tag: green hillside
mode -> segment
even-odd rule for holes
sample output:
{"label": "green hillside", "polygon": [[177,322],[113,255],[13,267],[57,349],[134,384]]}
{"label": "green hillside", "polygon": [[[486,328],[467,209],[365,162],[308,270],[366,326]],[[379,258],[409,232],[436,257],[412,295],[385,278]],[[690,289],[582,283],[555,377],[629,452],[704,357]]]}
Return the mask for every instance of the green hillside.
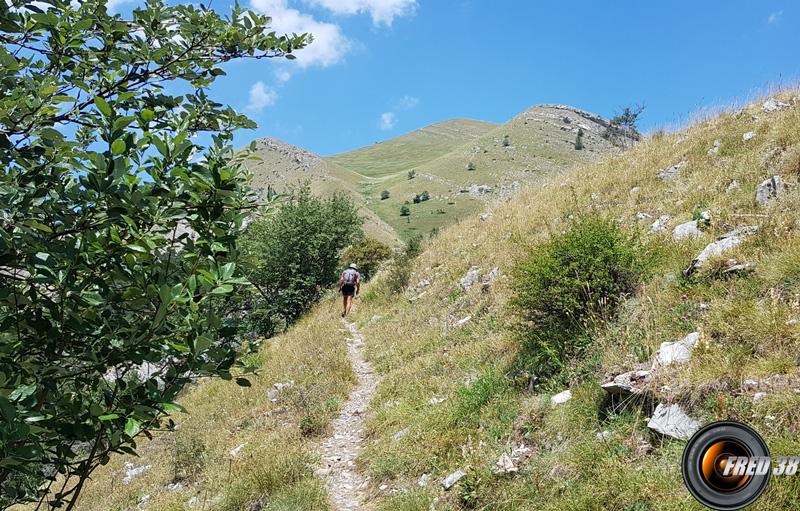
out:
{"label": "green hillside", "polygon": [[[262,159],[250,163],[258,187],[272,186],[280,190],[309,180],[317,192],[345,191],[357,200],[369,222],[367,232],[384,240],[392,238],[406,240],[416,235],[426,235],[432,231],[491,209],[494,203],[507,198],[527,184],[536,181],[546,174],[563,170],[576,163],[592,161],[614,150],[614,146],[602,137],[607,121],[595,115],[564,105],[542,105],[531,108],[502,125],[463,119],[444,121],[371,146],[325,158],[272,139],[258,140],[256,155]],[[427,191],[431,199],[415,205],[413,197]],[[579,129],[582,133],[583,149],[575,149]],[[400,210],[405,204],[410,210],[410,216],[400,216]],[[381,200],[382,192],[388,192],[390,198]]]}
{"label": "green hillside", "polygon": [[[767,109],[761,101],[673,133],[653,135],[629,151],[546,176],[502,205],[485,222],[473,217],[443,231],[412,264],[410,286],[398,295],[389,291],[387,271],[366,285],[356,304],[355,324],[380,381],[370,405],[357,413],[367,419],[361,451],[353,468],[365,476],[362,509],[413,511],[482,509],[503,510],[616,510],[641,511],[702,509],[683,487],[679,466],[685,441],[657,433],[647,425],[657,404],[676,406],[701,423],[730,418],[746,421],[763,435],[775,455],[800,453],[798,431],[800,364],[800,91],[787,91]],[[144,501],[151,510],[332,510],[323,479],[328,472],[320,453],[358,380],[346,358],[353,334],[339,321],[339,300],[331,297],[285,334],[270,341],[253,363],[261,368],[248,389],[223,381],[197,383],[181,400],[191,412],[178,418],[179,429],[142,446],[140,458],[118,456],[95,474],[78,508],[87,511],[134,509]],[[557,377],[537,380],[517,369],[522,350],[517,312],[512,305],[517,264],[571,226],[571,219],[588,214],[607,219],[624,232],[636,235],[648,255],[646,275],[613,316],[605,317]],[[611,396],[600,385],[630,370],[648,370],[661,344],[697,335],[689,360],[653,369],[632,394]],[[794,509],[800,506],[800,485],[795,477],[775,478],[752,510]],[[723,236],[739,236],[741,242],[715,255],[687,277],[699,253]],[[459,470],[465,474],[448,490],[441,483]],[[685,239],[677,235],[687,223],[695,227]],[[141,475],[122,480],[142,466]]]}

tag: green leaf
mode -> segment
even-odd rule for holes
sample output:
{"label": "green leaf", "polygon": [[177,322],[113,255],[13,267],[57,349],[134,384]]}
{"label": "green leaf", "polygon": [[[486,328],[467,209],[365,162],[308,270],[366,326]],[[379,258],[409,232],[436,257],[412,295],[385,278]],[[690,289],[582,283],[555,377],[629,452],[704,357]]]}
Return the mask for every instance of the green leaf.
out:
{"label": "green leaf", "polygon": [[22,223],[27,226],[35,229],[49,233],[53,232],[50,227],[36,220],[32,219],[28,219],[23,221]]}
{"label": "green leaf", "polygon": [[224,284],[222,285],[217,287],[212,290],[211,293],[212,294],[222,295],[227,294],[233,291],[233,286],[229,284]]}
{"label": "green leaf", "polygon": [[120,139],[116,139],[111,145],[111,148],[112,154],[117,155],[124,153],[126,149],[126,145],[124,141]]}
{"label": "green leaf", "polygon": [[128,418],[124,430],[125,434],[129,436],[129,437],[133,437],[141,431],[141,426],[140,422],[132,418]]}
{"label": "green leaf", "polygon": [[34,393],[36,389],[36,384],[31,384],[27,385],[21,385],[16,388],[9,396],[9,400],[13,402],[16,401],[21,401],[28,397]]}
{"label": "green leaf", "polygon": [[144,121],[148,122],[153,120],[152,119],[154,118],[154,114],[153,110],[149,109],[144,109],[141,111],[141,115]]}
{"label": "green leaf", "polygon": [[235,380],[237,384],[238,385],[242,387],[251,387],[251,382],[245,378],[239,377]]}
{"label": "green leaf", "polygon": [[168,412],[177,412],[186,413],[186,409],[182,406],[176,403],[172,402],[164,402],[166,403],[161,403],[161,407]]}
{"label": "green leaf", "polygon": [[94,96],[94,102],[100,112],[106,117],[110,117],[113,113],[110,105],[106,100],[99,96]]}
{"label": "green leaf", "polygon": [[107,414],[99,416],[98,419],[101,421],[109,421],[114,420],[120,418],[119,414],[114,413],[110,413],[112,414]]}

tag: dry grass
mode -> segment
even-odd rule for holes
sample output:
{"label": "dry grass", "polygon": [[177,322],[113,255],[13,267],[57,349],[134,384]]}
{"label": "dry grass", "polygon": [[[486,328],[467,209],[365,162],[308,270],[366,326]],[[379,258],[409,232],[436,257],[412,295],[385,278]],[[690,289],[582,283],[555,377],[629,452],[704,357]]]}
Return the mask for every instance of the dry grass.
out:
{"label": "dry grass", "polygon": [[[779,96],[793,107],[778,113],[761,113],[759,103],[698,122],[680,132],[653,136],[631,151],[551,177],[506,203],[495,205],[490,220],[465,219],[429,242],[427,250],[414,262],[411,286],[428,279],[430,286],[397,296],[389,294],[384,276],[365,286],[354,316],[366,338],[369,358],[384,377],[368,413],[367,446],[358,462],[371,477],[374,501],[385,510],[428,510],[436,498],[436,509],[558,510],[613,509],[632,511],[700,509],[684,489],[678,466],[684,443],[657,438],[645,427],[652,403],[631,401],[621,408],[609,408],[597,381],[649,358],[662,342],[677,339],[697,329],[704,337],[690,364],[661,371],[651,386],[657,398],[681,401],[703,421],[731,417],[747,420],[765,435],[774,453],[799,453],[797,384],[800,326],[787,320],[800,317],[800,102],[794,89]],[[263,354],[261,375],[248,390],[221,381],[200,384],[181,401],[192,413],[181,420],[179,430],[144,447],[140,463],[153,464],[152,469],[126,486],[119,483],[123,458],[115,459],[95,477],[80,509],[133,509],[143,494],[151,495],[150,510],[185,509],[193,496],[205,505],[190,509],[245,509],[259,499],[267,509],[326,509],[323,486],[312,475],[314,439],[301,437],[298,424],[304,416],[315,416],[324,427],[353,383],[333,302],[327,302],[287,334],[273,340]],[[638,231],[656,257],[651,276],[622,307],[617,317],[596,334],[594,348],[573,364],[572,400],[562,406],[551,406],[548,395],[564,389],[545,384],[534,393],[524,390],[526,379],[512,370],[520,347],[512,328],[510,273],[517,261],[550,235],[566,228],[571,215],[592,210]],[[762,229],[728,256],[757,263],[754,273],[723,279],[710,270],[688,279],[681,272],[706,244],[733,227],[757,223]],[[786,478],[774,481],[754,509],[791,509],[799,506],[800,484]],[[516,476],[498,476],[490,470],[499,455],[523,442],[533,454]],[[713,220],[701,239],[676,243],[670,237],[671,228],[707,209]],[[790,191],[763,209],[754,200],[757,183],[780,172]],[[458,283],[471,266],[479,266],[481,277],[497,266],[502,274],[485,293],[478,284],[465,292]],[[742,381],[779,375],[765,399],[756,402]],[[272,383],[291,379],[298,382],[282,403],[271,404],[264,396]],[[469,473],[451,492],[442,492],[437,481],[458,468]],[[656,170],[687,160],[682,177],[666,182],[656,179]],[[649,224],[664,213],[672,216],[667,232],[647,235]],[[177,476],[186,478],[187,490],[170,493],[166,488]],[[229,451],[246,442],[238,458],[229,460]],[[426,487],[416,484],[422,474],[434,475]],[[707,154],[717,138],[722,142],[719,154]],[[741,136],[751,130],[757,136],[746,143]],[[733,179],[740,187],[726,192]],[[640,221],[637,213],[653,215]]]}
{"label": "dry grass", "polygon": [[[659,373],[652,387],[658,398],[680,400],[702,420],[731,417],[747,420],[790,453],[800,451],[800,442],[790,438],[796,427],[792,384],[770,390],[769,398],[755,404],[741,382],[778,374],[792,382],[800,377],[797,367],[800,353],[800,327],[786,322],[800,316],[800,193],[797,168],[800,151],[800,115],[796,90],[780,95],[794,107],[778,113],[760,112],[761,102],[703,120],[680,132],[653,136],[632,151],[562,173],[496,207],[489,221],[467,220],[437,236],[415,264],[412,286],[425,279],[432,285],[396,299],[388,296],[378,279],[363,300],[361,321],[372,359],[386,376],[373,404],[368,426],[372,443],[361,459],[364,470],[389,487],[378,495],[386,509],[427,509],[435,496],[441,497],[437,509],[649,509],[684,509],[696,507],[683,487],[678,467],[683,444],[655,438],[645,427],[652,403],[632,403],[622,410],[609,410],[596,383],[606,375],[629,369],[652,355],[661,342],[675,340],[698,329],[704,340],[690,364]],[[641,233],[657,258],[653,274],[610,324],[597,334],[593,351],[573,363],[576,374],[593,374],[589,383],[573,383],[573,400],[561,407],[551,407],[547,395],[564,389],[544,386],[538,395],[529,395],[515,380],[513,364],[518,348],[511,326],[509,274],[517,261],[552,233],[563,231],[571,215],[594,211]],[[759,223],[761,231],[726,257],[756,262],[755,273],[721,280],[713,271],[725,261],[718,261],[690,280],[681,272],[705,245],[732,227]],[[499,454],[524,441],[537,453],[516,478],[497,476],[489,470]],[[712,222],[701,239],[679,243],[671,241],[671,228],[705,209],[712,212]],[[782,174],[790,192],[764,209],[754,199],[757,184],[773,174]],[[464,293],[457,283],[473,264],[484,274],[498,266],[504,276],[485,294],[478,285]],[[786,479],[775,482],[756,508],[791,507],[797,485]],[[435,483],[456,468],[469,471],[468,481],[445,495]],[[681,178],[665,182],[657,179],[656,170],[686,160]],[[664,213],[672,217],[664,234],[647,234],[650,223]],[[506,376],[506,380],[476,387],[489,370]],[[655,451],[646,455],[636,451],[639,438],[654,443]],[[434,473],[433,482],[423,490],[415,484],[422,473]],[[396,442],[392,436],[408,426],[411,433]],[[717,138],[722,142],[719,154],[707,154]],[[461,327],[451,326],[466,315],[473,318]],[[604,429],[612,433],[604,442],[595,436]],[[429,404],[432,397],[447,397],[440,405]],[[754,139],[744,142],[743,133],[756,131]],[[733,179],[740,187],[726,192]],[[473,393],[489,394],[476,402]],[[638,220],[640,211],[653,218]],[[419,294],[413,304],[404,299]]]}
{"label": "dry grass", "polygon": [[[324,484],[314,476],[313,470],[318,461],[314,445],[323,434],[355,381],[345,350],[345,334],[339,321],[337,304],[327,301],[285,335],[270,340],[254,362],[260,366],[257,376],[249,376],[252,387],[246,388],[222,380],[203,381],[188,390],[180,401],[190,413],[176,417],[177,432],[160,434],[151,442],[140,445],[140,458],[119,456],[97,471],[84,493],[78,508],[83,511],[134,510],[145,495],[149,496],[149,510],[198,509],[228,511],[248,509],[259,501],[265,510],[329,509]],[[122,482],[125,462],[152,467],[127,485]],[[268,401],[267,394],[273,383],[295,381],[294,386],[282,392],[277,402]],[[301,433],[300,422],[310,422],[319,432],[308,438]],[[175,491],[168,486],[178,483],[180,489]]]}

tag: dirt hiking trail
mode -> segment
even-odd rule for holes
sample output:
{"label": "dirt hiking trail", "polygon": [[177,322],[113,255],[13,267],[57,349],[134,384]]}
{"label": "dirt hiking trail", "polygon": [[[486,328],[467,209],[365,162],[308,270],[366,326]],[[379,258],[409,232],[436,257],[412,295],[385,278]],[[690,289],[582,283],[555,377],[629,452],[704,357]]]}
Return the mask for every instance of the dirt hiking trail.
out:
{"label": "dirt hiking trail", "polygon": [[376,389],[379,379],[372,367],[364,358],[364,342],[363,337],[354,324],[342,319],[350,334],[347,340],[348,355],[357,378],[357,383],[339,415],[333,423],[333,435],[322,442],[320,449],[322,460],[322,467],[316,473],[326,481],[329,497],[336,511],[365,510],[372,509],[364,501],[369,480],[356,471],[355,461],[362,448],[364,433],[366,411]]}

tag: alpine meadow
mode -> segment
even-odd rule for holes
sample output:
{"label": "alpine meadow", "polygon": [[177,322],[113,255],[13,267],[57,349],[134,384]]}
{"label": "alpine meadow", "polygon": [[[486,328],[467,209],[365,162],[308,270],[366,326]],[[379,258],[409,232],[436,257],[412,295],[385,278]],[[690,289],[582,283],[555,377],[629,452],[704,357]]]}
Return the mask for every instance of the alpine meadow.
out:
{"label": "alpine meadow", "polygon": [[[0,509],[90,511],[503,511],[800,509],[800,483],[791,468],[800,451],[800,92],[793,82],[765,85],[795,64],[754,64],[742,49],[740,73],[754,84],[719,103],[705,98],[724,81],[697,71],[710,63],[677,50],[648,62],[591,61],[608,41],[567,42],[558,20],[595,25],[596,12],[622,7],[496,6],[474,1],[447,8],[419,0],[254,0],[243,6],[158,0],[5,0],[0,12]],[[718,425],[742,425],[763,443],[776,472],[728,480],[732,455],[757,456],[751,444],[692,458],[703,433]],[[649,73],[675,58],[695,69],[697,95],[646,81]],[[517,19],[527,17],[550,36],[563,36],[563,56],[540,55],[520,38]],[[764,16],[758,44],[784,52],[775,34],[794,19],[796,8],[776,1]],[[688,6],[647,7],[628,4],[623,8],[649,23]],[[476,38],[476,46],[499,45],[486,54],[472,46],[440,60],[435,54]],[[667,49],[665,40],[640,36],[636,44]],[[374,83],[399,86],[379,102]],[[586,66],[578,87],[565,68]],[[627,66],[637,67],[624,86],[615,81]],[[693,38],[699,29],[688,23],[675,30]],[[668,109],[696,111],[676,121]],[[703,496],[718,490],[729,506]]]}

